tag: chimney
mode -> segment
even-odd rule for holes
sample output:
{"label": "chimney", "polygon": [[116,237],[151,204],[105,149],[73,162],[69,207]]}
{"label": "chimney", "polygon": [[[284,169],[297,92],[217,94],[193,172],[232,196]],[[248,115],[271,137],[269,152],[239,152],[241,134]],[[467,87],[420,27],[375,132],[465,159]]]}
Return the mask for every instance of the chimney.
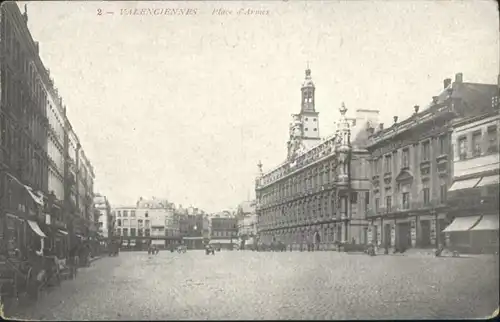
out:
{"label": "chimney", "polygon": [[393,119],[394,119],[394,123],[397,123],[398,119],[398,116],[394,116]]}
{"label": "chimney", "polygon": [[35,41],[35,45],[36,53],[39,54],[39,42],[37,41]]}
{"label": "chimney", "polygon": [[419,111],[419,105],[415,105],[414,107],[415,113],[416,115]]}
{"label": "chimney", "polygon": [[432,99],[433,104],[437,104],[438,102],[438,96],[433,96]]}
{"label": "chimney", "polygon": [[463,83],[463,73],[457,73],[455,76],[455,82],[458,83]]}
{"label": "chimney", "polygon": [[445,89],[449,87],[451,83],[451,79],[449,78],[445,78],[443,82],[444,88]]}
{"label": "chimney", "polygon": [[379,129],[380,131],[384,129],[384,123],[380,123],[379,125]]}

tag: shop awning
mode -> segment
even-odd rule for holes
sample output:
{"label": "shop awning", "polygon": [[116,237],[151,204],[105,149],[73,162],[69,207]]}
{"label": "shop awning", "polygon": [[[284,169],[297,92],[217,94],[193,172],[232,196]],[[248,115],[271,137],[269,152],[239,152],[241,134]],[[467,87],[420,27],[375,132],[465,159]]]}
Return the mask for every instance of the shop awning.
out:
{"label": "shop awning", "polygon": [[200,236],[201,237],[182,237],[183,240],[201,240],[204,238]]}
{"label": "shop awning", "polygon": [[68,232],[67,232],[63,230],[59,229],[58,232],[59,233],[63,235],[68,235]]}
{"label": "shop awning", "polygon": [[500,183],[500,179],[498,175],[493,175],[495,176],[488,176],[482,177],[481,181],[477,184],[477,187],[484,186],[495,185],[499,185]]}
{"label": "shop awning", "polygon": [[481,219],[478,224],[471,229],[473,231],[490,231],[499,230],[499,215],[483,215]]}
{"label": "shop awning", "polygon": [[456,217],[451,224],[444,229],[443,232],[456,232],[467,231],[469,230],[476,225],[479,220],[480,220],[481,216],[470,216],[466,217]]}
{"label": "shop awning", "polygon": [[31,229],[38,235],[43,238],[45,238],[47,237],[44,233],[40,228],[37,222],[31,220],[27,220],[28,223]]}
{"label": "shop awning", "polygon": [[25,187],[28,192],[34,201],[38,204],[42,206],[44,205],[43,194],[42,196],[38,193],[34,191],[33,190],[31,187],[25,185]]}
{"label": "shop awning", "polygon": [[478,182],[479,182],[480,178],[474,178],[470,179],[457,181],[454,182],[448,191],[450,192],[453,191],[466,189],[475,187]]}
{"label": "shop awning", "polygon": [[233,241],[235,242],[231,242],[231,240],[227,239],[218,239],[216,240],[210,240],[209,244],[233,244],[231,243],[235,244],[236,242],[236,240]]}

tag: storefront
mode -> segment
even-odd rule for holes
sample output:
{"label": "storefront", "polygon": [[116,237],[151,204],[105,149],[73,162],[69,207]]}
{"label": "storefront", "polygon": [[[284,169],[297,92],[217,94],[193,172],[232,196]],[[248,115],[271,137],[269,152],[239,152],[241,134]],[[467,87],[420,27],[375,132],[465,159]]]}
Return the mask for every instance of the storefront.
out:
{"label": "storefront", "polygon": [[447,245],[448,246],[461,252],[480,253],[493,253],[498,252],[498,248],[499,212],[498,208],[499,196],[499,179],[498,174],[489,173],[480,175],[475,174],[475,177],[466,179],[456,180],[450,188],[451,195],[450,202],[452,209],[453,220],[445,229]]}

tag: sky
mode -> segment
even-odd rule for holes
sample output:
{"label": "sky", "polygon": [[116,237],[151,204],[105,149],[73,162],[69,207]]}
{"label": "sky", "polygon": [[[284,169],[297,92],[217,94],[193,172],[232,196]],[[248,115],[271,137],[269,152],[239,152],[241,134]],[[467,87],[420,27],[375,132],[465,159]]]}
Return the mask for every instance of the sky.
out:
{"label": "sky", "polygon": [[[308,61],[316,88],[316,108],[319,112],[320,136],[332,135],[341,104],[345,102],[349,115],[353,116],[356,109],[379,109],[381,120],[390,125],[395,114],[401,120],[411,115],[414,105],[425,106],[442,88],[443,80],[461,72],[466,82],[496,83],[499,72],[498,9],[495,1],[409,1],[315,1],[133,2],[20,2],[21,11],[27,3],[29,29],[34,39],[40,43],[40,57],[50,72],[67,108],[69,118],[95,171],[95,191],[107,196],[112,205],[132,205],[141,197],[164,197],[177,204],[192,205],[210,212],[236,207],[240,202],[255,197],[254,185],[258,161],[262,161],[264,170],[272,168],[285,160],[290,114],[300,112],[300,88]],[[195,15],[121,15],[122,9],[192,8],[197,10]],[[239,9],[269,10],[267,15],[236,15]],[[233,10],[233,15],[213,15],[214,9]]]}

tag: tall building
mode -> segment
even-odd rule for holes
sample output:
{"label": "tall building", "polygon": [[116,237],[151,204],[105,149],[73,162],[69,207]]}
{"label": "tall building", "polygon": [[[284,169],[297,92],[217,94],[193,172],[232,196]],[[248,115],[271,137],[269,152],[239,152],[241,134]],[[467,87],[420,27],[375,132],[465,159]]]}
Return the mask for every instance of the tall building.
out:
{"label": "tall building", "polygon": [[372,128],[368,148],[372,156],[370,164],[372,185],[370,207],[366,217],[370,222],[370,238],[375,243],[403,247],[432,247],[445,242],[443,230],[450,222],[450,213],[448,207],[447,192],[453,181],[453,169],[458,166],[453,164],[454,155],[453,150],[454,129],[453,122],[462,115],[467,118],[481,115],[491,109],[491,99],[498,89],[493,85],[467,83],[463,82],[463,75],[458,73],[453,83],[451,79],[444,80],[442,89],[423,110],[415,105],[413,115],[400,123],[395,115],[393,125],[387,128],[380,128],[376,133]]}
{"label": "tall building", "polygon": [[[367,239],[367,223],[364,214],[368,204],[370,185],[366,169],[368,163],[369,153],[364,147],[366,140],[364,132],[357,129],[363,128],[368,124],[356,124],[355,119],[364,120],[369,124],[377,121],[378,111],[358,110],[354,119],[347,117],[347,109],[344,103],[340,109],[341,116],[336,126],[336,134],[320,140],[315,105],[315,88],[311,79],[311,72],[307,68],[305,82],[301,89],[301,113],[293,116],[288,145],[288,155],[285,162],[264,173],[259,162],[259,174],[256,180],[257,213],[259,238],[262,243],[269,244],[274,241],[280,241],[298,250],[315,237],[323,250],[332,248],[335,241],[339,242],[354,241],[358,243],[365,243]],[[356,130],[360,134],[350,137]]]}
{"label": "tall building", "polygon": [[1,70],[0,127],[0,208],[2,223],[4,240],[16,239],[21,249],[34,239],[43,240],[47,237],[40,228],[50,224],[43,213],[44,203],[49,194],[48,187],[47,118],[46,111],[47,93],[44,89],[44,85],[48,84],[48,76],[38,54],[38,43],[33,40],[27,26],[28,16],[26,11],[22,14],[15,2],[1,5],[0,66]]}
{"label": "tall building", "polygon": [[[93,170],[87,158],[81,162],[89,175],[77,173],[70,174],[70,162],[79,158],[69,153],[68,137],[77,135],[67,134],[72,131],[64,106],[48,70],[41,61],[38,42],[34,41],[28,29],[28,12],[25,4],[23,14],[16,3],[6,3],[1,6],[1,33],[0,37],[1,63],[0,156],[0,203],[2,218],[8,218],[5,233],[11,238],[15,237],[21,248],[38,239],[47,246],[66,249],[71,246],[66,236],[73,238],[77,232],[83,237],[88,237],[86,230],[91,225],[93,185]],[[85,199],[81,211],[72,208],[68,200],[72,193]],[[78,180],[85,186],[80,193],[73,191],[72,180]],[[88,219],[81,229],[73,229],[74,221],[79,222],[84,218]]]}

